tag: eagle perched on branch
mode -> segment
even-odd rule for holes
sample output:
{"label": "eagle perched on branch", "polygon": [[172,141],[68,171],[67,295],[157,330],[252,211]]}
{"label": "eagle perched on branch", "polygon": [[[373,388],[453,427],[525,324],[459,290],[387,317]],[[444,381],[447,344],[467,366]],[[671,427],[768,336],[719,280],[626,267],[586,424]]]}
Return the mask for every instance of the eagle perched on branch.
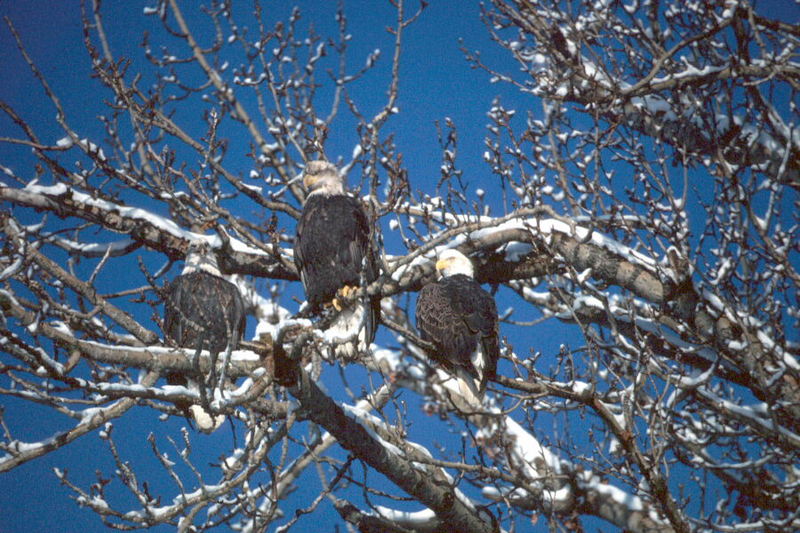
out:
{"label": "eagle perched on branch", "polygon": [[332,163],[322,160],[310,161],[305,168],[303,182],[308,192],[297,227],[294,251],[295,263],[299,272],[311,312],[318,313],[327,310],[336,314],[326,332],[334,346],[333,356],[351,359],[368,350],[380,318],[380,297],[364,297],[352,302],[348,302],[353,292],[377,279],[379,270],[376,262],[370,223],[360,200],[345,192],[343,178]]}
{"label": "eagle perched on branch", "polygon": [[494,299],[474,278],[474,268],[469,258],[457,250],[449,249],[440,255],[436,265],[437,273],[441,275],[440,281],[427,284],[419,293],[416,306],[416,319],[421,338],[433,344],[436,350],[428,353],[429,357],[449,374],[445,379],[455,378],[459,393],[473,406],[480,406],[487,381],[495,377],[497,364],[500,355],[498,315]]}
{"label": "eagle perched on branch", "polygon": [[[211,365],[211,384],[215,386],[216,378],[215,366],[219,355],[236,349],[244,333],[246,320],[243,300],[237,286],[224,279],[218,267],[216,257],[207,242],[200,241],[190,244],[182,273],[169,284],[165,300],[164,321],[164,331],[167,339],[177,346],[196,350],[195,359],[203,349],[210,353]],[[222,414],[212,418],[201,405],[193,405],[188,408],[200,429],[205,432],[213,432],[224,420]],[[187,385],[191,388],[196,388],[197,384],[183,376],[174,373],[167,377],[171,384]]]}

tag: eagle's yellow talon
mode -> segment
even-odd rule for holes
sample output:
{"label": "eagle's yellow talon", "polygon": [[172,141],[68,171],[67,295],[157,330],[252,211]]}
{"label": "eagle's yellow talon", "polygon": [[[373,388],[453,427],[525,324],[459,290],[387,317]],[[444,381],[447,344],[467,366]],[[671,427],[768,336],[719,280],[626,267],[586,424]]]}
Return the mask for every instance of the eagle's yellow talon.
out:
{"label": "eagle's yellow talon", "polygon": [[337,311],[341,311],[346,306],[345,304],[351,299],[353,294],[358,290],[358,287],[352,286],[344,286],[337,291],[337,295],[331,302],[331,304]]}

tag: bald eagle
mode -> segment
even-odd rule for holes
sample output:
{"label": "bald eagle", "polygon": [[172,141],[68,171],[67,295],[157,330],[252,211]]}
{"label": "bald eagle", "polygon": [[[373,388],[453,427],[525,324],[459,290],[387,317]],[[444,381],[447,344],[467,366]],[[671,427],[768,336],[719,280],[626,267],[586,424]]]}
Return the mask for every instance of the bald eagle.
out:
{"label": "bald eagle", "polygon": [[326,161],[310,161],[305,168],[303,182],[308,191],[301,216],[297,225],[294,252],[295,263],[300,274],[308,304],[312,313],[320,313],[324,310],[332,310],[335,315],[327,330],[334,347],[333,356],[351,359],[367,350],[374,337],[380,314],[380,298],[361,298],[345,308],[340,301],[356,289],[377,280],[378,273],[369,221],[359,200],[345,192],[342,177],[334,165]]}
{"label": "bald eagle", "polygon": [[[190,245],[182,273],[173,280],[166,289],[164,316],[164,330],[167,340],[176,346],[194,349],[197,356],[201,350],[208,350],[211,358],[211,385],[215,386],[216,376],[215,368],[218,355],[237,348],[245,329],[245,313],[243,301],[237,286],[221,277],[215,255],[206,242],[200,241]],[[213,418],[199,405],[193,405],[188,408],[201,431],[212,432],[225,420],[221,414]],[[170,384],[189,385],[192,389],[198,385],[180,374],[172,373],[167,378]]]}
{"label": "bald eagle", "polygon": [[429,357],[447,372],[444,379],[455,378],[460,394],[473,406],[480,406],[487,381],[495,377],[499,351],[498,315],[494,299],[474,278],[474,269],[470,260],[459,251],[450,249],[441,254],[435,268],[442,277],[439,281],[427,284],[419,293],[416,306],[416,319],[421,338],[433,344],[435,350],[428,353]]}

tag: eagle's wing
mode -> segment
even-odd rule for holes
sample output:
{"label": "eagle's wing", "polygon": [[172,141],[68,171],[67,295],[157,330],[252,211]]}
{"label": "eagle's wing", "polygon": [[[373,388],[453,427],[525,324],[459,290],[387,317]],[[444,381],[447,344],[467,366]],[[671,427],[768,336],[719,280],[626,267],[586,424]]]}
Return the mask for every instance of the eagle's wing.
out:
{"label": "eagle's wing", "polygon": [[[461,367],[481,382],[482,388],[488,378],[494,377],[499,356],[498,321],[495,300],[473,280],[462,276],[452,276],[439,282],[426,285],[420,292],[417,303],[417,324],[423,339],[430,341],[437,347],[437,353],[431,354],[432,358],[447,368]],[[483,372],[479,372],[473,364],[472,355],[478,346],[479,342],[485,359]]]}
{"label": "eagle's wing", "polygon": [[482,378],[481,389],[485,388],[486,379],[495,379],[497,364],[500,357],[499,334],[499,320],[495,301],[493,297],[475,282],[476,291],[472,292],[470,300],[473,304],[473,308],[469,320],[472,329],[478,333],[485,364]]}
{"label": "eagle's wing", "polygon": [[179,276],[172,281],[168,288],[165,303],[164,327],[165,335],[177,345],[197,349],[199,342],[205,341],[201,349],[217,352],[225,351],[230,341],[232,349],[236,349],[243,335],[246,321],[244,303],[238,288],[225,279],[201,271]]}
{"label": "eagle's wing", "polygon": [[417,325],[423,339],[435,344],[437,351],[429,355],[446,368],[463,367],[473,374],[474,370],[471,365],[470,356],[475,347],[475,338],[473,332],[465,325],[463,312],[455,299],[453,293],[445,286],[440,283],[433,283],[425,286],[419,293],[416,311]]}
{"label": "eagle's wing", "polygon": [[298,224],[294,253],[296,266],[301,275],[307,299],[311,305],[315,307],[330,301],[343,286],[360,286],[362,272],[366,275],[367,281],[374,281],[378,275],[371,247],[370,227],[363,208],[357,199],[345,195],[327,197],[309,196]]}

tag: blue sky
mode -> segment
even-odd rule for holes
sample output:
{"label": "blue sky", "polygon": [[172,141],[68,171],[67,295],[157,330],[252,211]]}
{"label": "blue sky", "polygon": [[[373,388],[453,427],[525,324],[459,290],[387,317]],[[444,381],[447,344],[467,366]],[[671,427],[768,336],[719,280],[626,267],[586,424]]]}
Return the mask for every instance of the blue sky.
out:
{"label": "blue sky", "polygon": [[[490,41],[475,2],[433,1],[420,19],[406,31],[400,84],[399,115],[392,118],[386,130],[394,133],[415,188],[433,194],[440,175],[441,154],[435,122],[450,118],[459,129],[459,162],[471,191],[479,187],[491,192],[496,186],[482,160],[486,113],[497,95],[506,107],[541,115],[540,102],[505,85],[489,83],[486,72],[470,69],[459,48],[459,37],[469,50],[481,49],[483,60],[502,71],[516,72],[517,68],[506,52]],[[96,82],[90,79],[91,70],[83,44],[78,3],[30,0],[22,2],[0,2],[0,14],[10,16],[35,62],[62,101],[68,118],[81,134],[96,140],[104,137],[96,115],[106,112]],[[85,487],[93,481],[95,469],[108,473],[114,467],[104,442],[95,434],[0,477],[0,532],[69,530],[105,531],[95,514],[77,507],[52,473],[54,467],[70,470],[70,477]],[[393,39],[385,30],[396,17],[387,2],[351,1],[345,7],[352,36],[349,57],[354,69],[377,47],[383,51],[375,72],[352,87],[353,96],[365,114],[371,115],[385,102]],[[19,110],[44,141],[52,143],[64,135],[54,127],[55,111],[17,52],[6,25],[0,31],[0,70],[5,78],[0,86],[0,98]],[[132,59],[131,70],[151,71],[139,48],[143,31],[159,32],[159,20],[142,15],[142,2],[105,2],[103,12],[114,54]],[[147,465],[148,448],[145,438],[150,431],[174,434],[181,421],[155,422],[153,413],[143,408],[133,410],[117,423],[118,444],[123,452]],[[574,349],[583,341],[575,337],[573,331],[551,320],[546,327],[530,331],[505,325],[503,330],[521,354],[531,349],[555,355],[564,339],[576,339]],[[304,13],[298,28],[313,26],[322,35],[335,35],[335,2],[296,2]],[[327,145],[328,157],[348,159],[358,139],[345,110]],[[224,429],[210,436],[197,436],[196,452],[209,463],[230,448],[231,433]],[[18,424],[29,424],[30,440],[44,436],[42,420],[52,421],[44,410],[30,406],[22,415],[7,413]],[[32,159],[0,143],[0,161],[27,177]],[[429,423],[419,412],[420,399],[408,393],[404,397],[413,416],[412,431]],[[787,0],[768,4],[780,14],[797,21],[798,7]],[[288,7],[265,5],[270,23],[287,17]],[[311,477],[308,491],[298,490],[297,507],[305,506],[318,488]],[[203,116],[187,108],[185,123],[201,129]],[[330,510],[300,523],[298,529],[332,518]],[[5,116],[0,119],[0,136],[15,132]],[[430,445],[440,437],[419,432],[412,436]],[[184,12],[193,28],[203,24],[184,4]],[[251,162],[243,158],[237,171],[246,174]],[[354,383],[365,383],[357,369],[350,370]],[[518,321],[537,318],[523,309]],[[498,306],[502,311],[510,302],[501,298]],[[398,244],[387,237],[387,247]],[[299,295],[299,283],[291,290]],[[537,528],[545,531],[544,520]]]}
{"label": "blue sky", "polygon": [[[440,173],[441,155],[435,122],[450,117],[459,129],[460,161],[466,171],[465,182],[491,191],[492,184],[481,182],[484,125],[493,98],[499,93],[509,100],[520,98],[513,89],[489,84],[485,72],[469,69],[457,42],[462,37],[467,48],[482,50],[485,58],[500,66],[512,67],[505,53],[491,43],[479,18],[477,3],[433,2],[417,22],[406,30],[399,99],[400,114],[392,118],[386,129],[394,132],[412,178],[412,187],[433,194]],[[95,116],[106,113],[96,81],[90,80],[91,70],[83,43],[79,8],[76,3],[33,1],[0,3],[0,13],[10,16],[28,51],[63,104],[66,115],[81,136],[102,140],[104,131]],[[104,442],[94,433],[69,446],[0,476],[0,532],[64,530],[105,531],[95,514],[78,507],[69,497],[70,491],[59,485],[52,468],[66,469],[72,479],[85,488],[95,480],[95,471],[111,472],[114,466]],[[394,38],[385,29],[396,17],[387,2],[347,2],[346,9],[351,35],[349,59],[354,69],[361,66],[370,52],[380,47],[382,54],[374,73],[351,88],[362,113],[373,115],[385,101]],[[21,58],[6,25],[0,31],[0,69],[5,78],[0,87],[0,98],[18,110],[45,142],[53,143],[64,135],[54,124],[55,111]],[[133,59],[131,69],[151,71],[139,48],[143,30],[158,33],[158,19],[144,16],[139,2],[105,3],[103,11],[112,49],[117,56]],[[146,433],[161,431],[153,425],[153,414],[136,408],[117,423],[116,434],[121,451],[135,461],[138,454],[147,454]],[[298,2],[303,14],[298,28],[313,26],[322,35],[335,35],[334,2]],[[6,414],[19,428],[28,423],[28,438],[41,438],[52,430],[52,416],[44,409],[27,406],[25,412],[13,414],[10,403]],[[331,132],[327,156],[348,159],[358,139],[343,110],[341,126]],[[209,463],[230,447],[230,432],[223,430],[197,439]],[[0,143],[0,158],[22,176],[29,176],[31,158]],[[286,18],[287,8],[266,5],[269,22]],[[0,136],[17,132],[5,117],[0,118]],[[185,4],[184,12],[193,28],[202,23]],[[420,398],[410,398],[413,411],[418,413]],[[309,494],[312,498],[317,488],[312,477]],[[243,160],[240,171],[246,174],[249,161]],[[360,383],[359,372],[355,371],[351,379]],[[298,506],[307,505],[307,499],[300,497]],[[191,125],[191,109],[187,109],[187,123]],[[198,113],[195,126],[200,127],[202,118]],[[182,423],[177,420],[170,427],[171,431]]]}

